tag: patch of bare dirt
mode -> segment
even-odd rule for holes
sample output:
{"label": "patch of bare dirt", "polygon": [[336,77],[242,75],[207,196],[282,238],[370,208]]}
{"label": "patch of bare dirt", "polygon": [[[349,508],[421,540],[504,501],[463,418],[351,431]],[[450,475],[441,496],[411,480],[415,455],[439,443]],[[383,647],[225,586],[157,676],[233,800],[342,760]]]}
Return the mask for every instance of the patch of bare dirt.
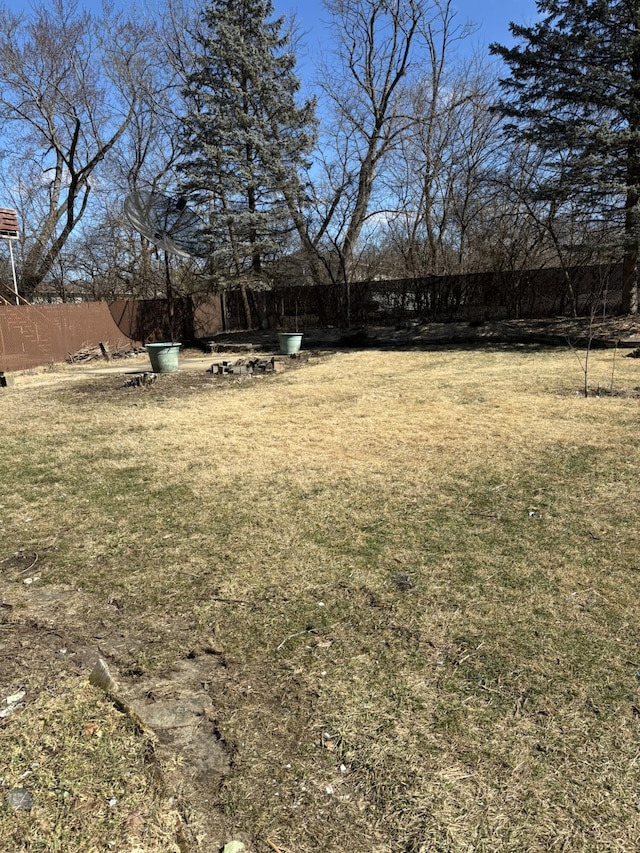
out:
{"label": "patch of bare dirt", "polygon": [[23,707],[68,674],[87,679],[98,660],[106,660],[116,684],[115,703],[155,738],[154,765],[164,787],[186,806],[178,835],[182,849],[193,851],[219,849],[225,841],[226,823],[221,807],[220,788],[232,765],[232,752],[220,734],[214,699],[226,677],[225,665],[211,645],[192,651],[187,644],[190,626],[175,626],[184,636],[184,656],[160,674],[152,676],[139,666],[139,651],[151,636],[147,626],[130,622],[115,602],[103,601],[87,592],[60,585],[40,586],[33,554],[16,554],[0,561],[0,669],[3,697],[24,691],[25,695],[12,714],[13,719]]}
{"label": "patch of bare dirt", "polygon": [[[86,371],[76,377],[76,381],[56,385],[56,393],[61,393],[79,403],[92,403],[99,399],[112,403],[127,403],[134,404],[146,401],[167,401],[177,398],[183,399],[203,393],[222,393],[230,388],[261,382],[274,381],[281,373],[304,368],[331,356],[329,352],[308,351],[294,358],[283,358],[280,363],[280,369],[276,372],[221,375],[211,370],[222,358],[215,354],[209,359],[200,359],[177,372],[164,374],[150,374],[155,377],[153,382],[132,382],[130,377],[142,374],[134,372],[117,373],[97,371],[93,373]],[[229,362],[240,365],[250,360],[235,356]]]}

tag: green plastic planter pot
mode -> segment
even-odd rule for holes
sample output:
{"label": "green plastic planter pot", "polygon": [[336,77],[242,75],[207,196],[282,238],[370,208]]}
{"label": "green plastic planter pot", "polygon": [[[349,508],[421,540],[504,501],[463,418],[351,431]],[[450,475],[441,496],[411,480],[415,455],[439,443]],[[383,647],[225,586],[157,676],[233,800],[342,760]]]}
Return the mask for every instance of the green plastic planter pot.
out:
{"label": "green plastic planter pot", "polygon": [[150,358],[153,373],[170,373],[178,371],[178,360],[181,343],[163,342],[146,344],[145,348]]}
{"label": "green plastic planter pot", "polygon": [[280,352],[284,354],[291,355],[299,352],[300,351],[303,334],[302,333],[286,332],[279,332],[279,340]]}

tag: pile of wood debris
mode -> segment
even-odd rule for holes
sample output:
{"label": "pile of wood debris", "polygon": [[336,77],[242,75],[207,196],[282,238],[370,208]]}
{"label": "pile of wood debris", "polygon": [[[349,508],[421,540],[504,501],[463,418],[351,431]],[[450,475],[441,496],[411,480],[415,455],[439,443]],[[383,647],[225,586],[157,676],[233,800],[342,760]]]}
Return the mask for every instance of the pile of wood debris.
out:
{"label": "pile of wood debris", "polygon": [[275,357],[269,358],[259,358],[247,359],[241,358],[233,362],[227,361],[212,364],[207,372],[220,375],[244,375],[279,372],[285,369],[284,359]]}
{"label": "pile of wood debris", "polygon": [[139,355],[143,355],[145,352],[144,348],[132,346],[128,344],[125,346],[119,346],[112,349],[107,342],[102,342],[96,346],[87,345],[76,352],[69,354],[67,361],[72,364],[84,363],[99,359],[110,361],[113,359],[130,358]]}

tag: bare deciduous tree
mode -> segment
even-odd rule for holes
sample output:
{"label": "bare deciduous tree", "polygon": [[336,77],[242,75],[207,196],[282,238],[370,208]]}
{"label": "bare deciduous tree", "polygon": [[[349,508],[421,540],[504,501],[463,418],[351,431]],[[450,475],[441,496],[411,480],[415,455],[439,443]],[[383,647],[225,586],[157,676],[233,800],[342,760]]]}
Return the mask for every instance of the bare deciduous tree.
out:
{"label": "bare deciduous tree", "polygon": [[431,40],[431,64],[423,78],[417,81],[410,93],[410,103],[415,122],[394,154],[384,177],[390,208],[387,218],[390,236],[397,244],[404,257],[404,275],[417,275],[466,272],[468,268],[469,245],[474,232],[484,217],[487,200],[487,179],[495,162],[498,149],[502,142],[498,133],[499,120],[489,112],[494,78],[475,59],[462,63],[448,59],[451,41],[459,37],[449,21],[444,20],[439,41]]}
{"label": "bare deciduous tree", "polygon": [[75,3],[57,0],[51,5],[37,5],[29,17],[14,15],[7,7],[0,8],[0,119],[4,135],[4,147],[1,153],[5,192],[21,213],[24,228],[21,271],[21,291],[28,297],[50,272],[66,242],[87,210],[92,186],[91,180],[132,119],[145,70],[140,47],[145,35],[135,24],[112,12],[107,20],[77,9]]}
{"label": "bare deciduous tree", "polygon": [[319,246],[318,239],[329,236],[339,263],[334,276],[345,283],[350,282],[356,265],[358,242],[371,211],[371,202],[382,161],[398,142],[411,121],[406,108],[406,82],[417,60],[421,29],[430,13],[429,5],[420,0],[328,0],[325,4],[331,15],[336,39],[335,61],[325,67],[321,84],[323,92],[331,105],[334,121],[324,140],[329,151],[329,139],[333,140],[333,157],[325,160],[324,204],[315,204],[322,213],[314,243]]}
{"label": "bare deciduous tree", "polygon": [[[423,164],[431,158],[437,145],[442,151],[451,132],[445,122],[454,116],[452,98],[445,91],[450,79],[447,63],[450,44],[468,33],[467,28],[455,26],[451,0],[326,0],[336,39],[335,55],[327,60],[320,83],[326,113],[332,118],[324,127],[309,200],[313,213],[308,219],[301,215],[296,222],[313,278],[318,282],[330,280],[344,285],[344,319],[349,321],[349,286],[358,276],[362,277],[361,263],[372,255],[364,244],[379,236],[380,224],[407,201],[418,183],[429,176],[401,175],[402,152],[412,141],[414,157],[418,138],[422,134]],[[424,208],[418,215],[423,225],[431,216]],[[440,114],[447,103],[447,116]]]}

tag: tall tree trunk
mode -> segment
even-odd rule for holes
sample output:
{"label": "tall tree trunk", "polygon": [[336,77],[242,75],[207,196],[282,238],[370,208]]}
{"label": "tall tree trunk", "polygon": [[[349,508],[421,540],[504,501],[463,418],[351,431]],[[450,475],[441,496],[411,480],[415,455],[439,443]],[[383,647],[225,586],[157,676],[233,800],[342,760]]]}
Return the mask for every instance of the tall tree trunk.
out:
{"label": "tall tree trunk", "polygon": [[241,283],[240,288],[241,297],[245,316],[245,321],[247,330],[252,328],[252,322],[251,311],[247,291],[246,285]]}
{"label": "tall tree trunk", "polygon": [[638,314],[638,248],[636,243],[636,247],[626,247],[623,262],[622,303],[622,311],[626,314]]}
{"label": "tall tree trunk", "polygon": [[640,244],[640,154],[640,147],[636,141],[640,128],[640,41],[636,35],[636,44],[633,52],[631,96],[629,109],[630,141],[627,152],[627,190],[625,208],[625,236],[622,291],[622,309],[625,314],[638,314],[638,263]]}

